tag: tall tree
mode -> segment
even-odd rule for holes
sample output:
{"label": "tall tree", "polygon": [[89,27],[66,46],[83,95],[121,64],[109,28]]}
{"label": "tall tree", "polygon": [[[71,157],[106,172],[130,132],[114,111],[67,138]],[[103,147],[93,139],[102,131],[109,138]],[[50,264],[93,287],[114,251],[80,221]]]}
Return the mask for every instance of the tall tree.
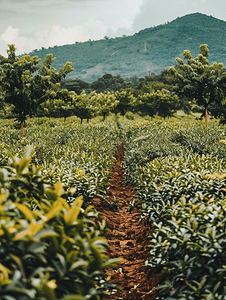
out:
{"label": "tall tree", "polygon": [[106,92],[108,93],[100,93],[96,94],[96,100],[97,112],[98,114],[103,116],[103,120],[107,119],[106,118],[114,108],[116,108],[119,103],[119,102],[116,98],[115,94],[110,92]]}
{"label": "tall tree", "polygon": [[168,91],[163,89],[164,90],[155,92],[155,102],[156,108],[158,115],[164,118],[171,116],[176,109],[178,109],[180,102],[177,95]]}
{"label": "tall tree", "polygon": [[23,137],[23,124],[25,123],[27,116],[32,117],[36,112],[39,105],[49,99],[59,99],[63,96],[66,97],[59,90],[61,80],[70,72],[74,70],[69,61],[58,71],[50,65],[56,60],[52,56],[52,54],[47,54],[42,64],[40,64],[41,60],[36,56],[31,57],[28,55],[24,55],[20,58],[16,56],[16,48],[14,44],[8,46],[7,52],[8,56],[7,58],[1,55],[0,56],[0,82],[2,89],[2,97],[5,102],[14,105],[14,112],[18,115],[17,119],[21,125],[21,137]]}
{"label": "tall tree", "polygon": [[151,116],[157,114],[165,119],[167,117],[171,115],[179,106],[180,101],[179,100],[177,95],[165,89],[160,90],[162,91],[158,90],[156,91],[152,90],[148,93],[146,93],[138,95],[138,98],[136,104],[136,109],[144,114]]}
{"label": "tall tree", "polygon": [[98,109],[96,103],[96,92],[94,91],[90,93],[87,94],[85,91],[82,91],[82,93],[76,97],[73,103],[74,109],[74,114],[81,120],[81,124],[82,124],[84,119],[86,119],[88,123],[90,119],[93,118]]}
{"label": "tall tree", "polygon": [[184,62],[182,59],[178,58],[175,59],[177,63],[176,67],[170,67],[168,70],[169,74],[174,78],[175,87],[174,85],[175,90],[180,97],[192,100],[194,99],[198,105],[203,106],[205,110],[206,127],[208,128],[208,105],[214,102],[219,102],[223,100],[224,94],[226,78],[226,73],[223,68],[223,64],[214,62],[210,66],[208,60],[209,52],[208,45],[202,44],[200,47],[200,53],[196,58],[192,58],[192,56],[189,50],[184,50],[183,54]]}
{"label": "tall tree", "polygon": [[124,116],[127,111],[131,111],[133,108],[136,102],[136,98],[134,96],[132,92],[132,89],[123,89],[119,91],[117,91],[115,92],[116,100],[120,102],[118,103],[117,107],[117,111],[118,109],[123,116]]}

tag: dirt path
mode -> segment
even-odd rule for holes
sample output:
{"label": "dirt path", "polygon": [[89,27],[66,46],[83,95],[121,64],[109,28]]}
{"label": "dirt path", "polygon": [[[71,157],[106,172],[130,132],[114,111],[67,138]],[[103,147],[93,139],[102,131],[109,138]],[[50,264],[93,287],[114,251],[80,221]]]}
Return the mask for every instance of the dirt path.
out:
{"label": "dirt path", "polygon": [[108,255],[111,257],[120,257],[125,260],[119,263],[119,270],[112,270],[108,272],[112,275],[111,282],[117,284],[122,290],[117,292],[109,297],[104,298],[114,300],[118,299],[131,300],[138,300],[155,299],[155,288],[158,283],[158,276],[152,278],[148,278],[148,274],[145,266],[143,266],[144,262],[148,256],[148,247],[149,242],[148,237],[150,235],[151,231],[150,227],[143,224],[138,225],[139,213],[135,208],[131,213],[127,211],[129,207],[128,201],[131,201],[135,194],[134,190],[131,186],[127,185],[123,182],[124,175],[124,171],[121,166],[124,155],[123,145],[121,143],[118,147],[118,153],[115,155],[117,160],[113,170],[112,178],[109,184],[108,197],[108,201],[118,200],[120,208],[113,210],[107,206],[103,206],[98,198],[94,198],[94,205],[97,210],[105,214],[106,215],[101,217],[106,220],[107,226],[110,228],[108,241],[109,245]]}

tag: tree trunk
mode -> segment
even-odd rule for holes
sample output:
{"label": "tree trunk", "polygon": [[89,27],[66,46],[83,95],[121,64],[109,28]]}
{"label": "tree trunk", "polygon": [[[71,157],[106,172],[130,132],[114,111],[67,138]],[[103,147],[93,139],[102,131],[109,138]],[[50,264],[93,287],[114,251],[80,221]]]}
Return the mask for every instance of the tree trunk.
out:
{"label": "tree trunk", "polygon": [[23,138],[23,122],[21,122],[21,138]]}
{"label": "tree trunk", "polygon": [[207,105],[205,108],[205,117],[206,127],[208,130],[208,114]]}

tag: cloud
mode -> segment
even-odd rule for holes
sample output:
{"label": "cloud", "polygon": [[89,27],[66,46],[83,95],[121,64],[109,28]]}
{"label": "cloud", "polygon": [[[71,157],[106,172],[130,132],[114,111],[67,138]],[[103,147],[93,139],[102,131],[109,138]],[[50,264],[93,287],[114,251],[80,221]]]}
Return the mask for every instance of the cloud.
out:
{"label": "cloud", "polygon": [[[37,4],[37,1],[31,0],[7,0],[7,2],[18,3],[25,3],[29,2],[32,3],[36,2]],[[107,1],[105,0],[66,0],[64,1],[73,2],[86,2],[101,1]],[[38,2],[50,2],[54,3],[58,1],[58,2],[62,2],[63,4],[64,0],[38,0]],[[2,3],[6,3],[6,0],[0,0],[0,4]]]}
{"label": "cloud", "polygon": [[2,33],[0,37],[1,45],[0,51],[3,55],[6,51],[8,43],[9,44],[15,44],[17,48],[19,53],[16,54],[24,53],[25,52],[25,48],[30,49],[34,46],[35,41],[26,37],[22,36],[19,35],[19,30],[18,28],[14,28],[11,26],[9,26],[3,34]]}
{"label": "cloud", "polygon": [[7,15],[11,14],[15,14],[16,13],[15,10],[4,8],[3,7],[0,11],[0,14],[4,16],[4,14],[6,18],[7,16]]}
{"label": "cloud", "polygon": [[225,12],[226,6],[226,1],[222,0],[192,0],[188,1],[184,0],[157,0],[143,0],[138,12],[134,20],[132,28],[136,32],[149,27],[158,25],[163,24],[168,21],[171,21],[179,17],[192,13],[200,12],[208,15],[214,15],[219,18],[226,19],[222,12]]}
{"label": "cloud", "polygon": [[133,17],[132,24],[122,24],[117,27],[116,23],[107,30],[107,35],[112,37],[116,36],[120,36],[124,34],[130,35],[143,29],[148,28],[169,22],[179,17],[192,13],[200,12],[208,15],[212,15],[217,18],[225,19],[226,1],[224,0],[180,0],[141,0],[139,8],[135,16]]}
{"label": "cloud", "polygon": [[[7,2],[20,3],[26,3],[32,0],[10,0]],[[0,3],[4,3],[7,1],[3,0],[0,0]]]}
{"label": "cloud", "polygon": [[[133,33],[132,30],[132,21],[129,21],[125,19],[117,19],[114,24],[114,25],[110,27],[112,28],[108,28],[107,32],[107,36],[112,37],[120,36],[125,35],[131,35]],[[117,28],[117,30],[112,29],[114,28]]]}
{"label": "cloud", "polygon": [[179,2],[185,2],[183,1],[174,0],[170,1],[160,0],[156,1],[148,0],[143,0],[143,2],[139,9],[139,13],[137,13],[132,26],[133,30],[137,32],[143,29],[162,24],[167,21],[169,21],[178,16],[178,8]]}
{"label": "cloud", "polygon": [[19,29],[15,28],[14,28],[11,26],[10,26],[6,29],[5,34],[4,32],[1,36],[1,39],[7,43],[13,43],[14,40],[17,39],[19,33]]}
{"label": "cloud", "polygon": [[33,37],[29,37],[21,35],[19,29],[8,26],[4,33],[0,35],[0,43],[1,47],[0,49],[0,53],[4,54],[7,48],[7,44],[15,44],[17,49],[17,54],[29,53],[35,49],[40,49],[41,46],[45,48],[52,47],[56,45],[58,46],[68,44],[72,44],[78,41],[86,41],[90,39],[101,39],[106,35],[107,29],[102,21],[101,21],[91,19],[86,22],[86,25],[79,25],[71,27],[65,28],[58,26],[53,26],[49,29],[37,31]]}
{"label": "cloud", "polygon": [[103,23],[100,21],[92,20],[92,19],[86,22],[86,26],[82,25],[78,25],[71,27],[67,28],[63,28],[59,26],[52,26],[51,30],[47,30],[41,31],[36,33],[36,37],[38,41],[46,47],[51,47],[55,45],[59,45],[70,44],[74,43],[77,41],[86,41],[92,38],[93,39],[98,39],[103,38],[106,33],[106,29]]}

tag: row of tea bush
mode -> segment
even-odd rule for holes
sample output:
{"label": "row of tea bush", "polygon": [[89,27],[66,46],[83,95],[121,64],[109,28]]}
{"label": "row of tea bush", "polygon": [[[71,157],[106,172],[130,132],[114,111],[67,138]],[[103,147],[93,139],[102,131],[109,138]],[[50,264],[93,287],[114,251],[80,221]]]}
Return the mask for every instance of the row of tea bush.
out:
{"label": "row of tea bush", "polygon": [[111,170],[118,141],[117,125],[111,124],[89,124],[79,125],[72,122],[62,125],[59,120],[36,119],[29,122],[25,130],[25,137],[21,139],[18,132],[12,124],[3,124],[0,130],[0,225],[0,300],[55,300],[59,299],[72,300],[101,299],[103,295],[116,286],[111,284],[107,281],[108,276],[106,269],[116,267],[115,263],[119,259],[110,259],[106,254],[107,245],[105,222],[98,219],[98,212],[91,206],[94,195],[106,190],[106,185],[111,175]]}
{"label": "row of tea bush", "polygon": [[138,206],[141,210],[141,217],[139,221],[144,220],[154,228],[150,239],[150,257],[145,263],[151,272],[159,273],[164,270],[156,299],[187,299],[195,300],[226,299],[226,221],[226,166],[225,162],[226,146],[219,141],[225,139],[225,128],[213,123],[208,130],[199,122],[187,124],[161,122],[157,123],[151,122],[147,124],[136,125],[125,123],[121,124],[124,135],[125,154],[124,165],[127,174],[126,181],[134,185],[138,192],[136,199],[131,203],[131,207]]}

